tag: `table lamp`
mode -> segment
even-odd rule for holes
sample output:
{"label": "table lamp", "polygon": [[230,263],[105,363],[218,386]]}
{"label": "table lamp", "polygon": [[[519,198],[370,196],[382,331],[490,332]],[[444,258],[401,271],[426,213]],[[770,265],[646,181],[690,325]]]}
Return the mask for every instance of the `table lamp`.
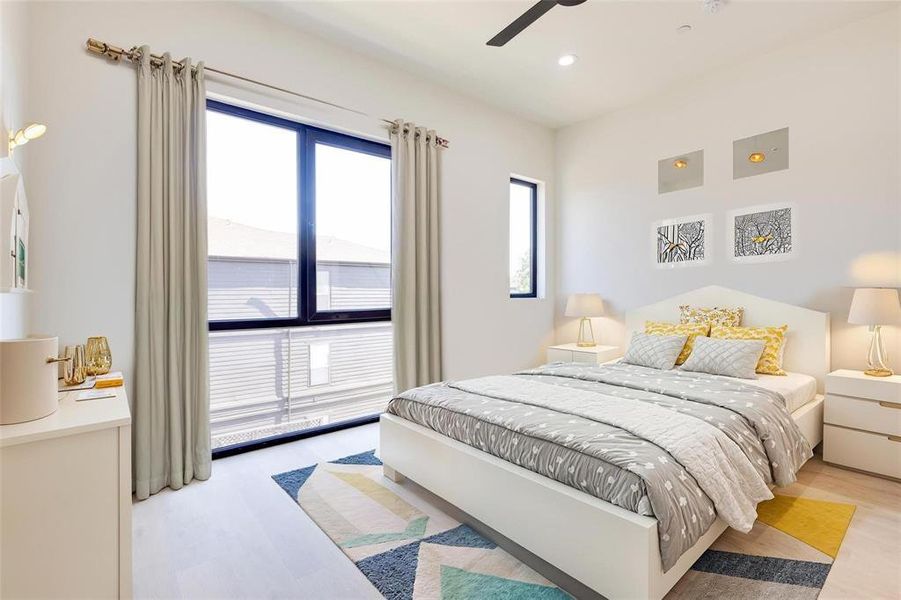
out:
{"label": "table lamp", "polygon": [[570,317],[581,317],[577,346],[582,347],[591,347],[596,346],[592,324],[589,317],[598,317],[604,315],[604,310],[603,301],[600,295],[593,293],[580,293],[571,295],[568,299],[565,311],[565,316]]}
{"label": "table lamp", "polygon": [[849,313],[848,322],[852,324],[868,325],[871,332],[871,340],[868,352],[868,368],[864,373],[869,376],[884,377],[891,376],[893,372],[886,364],[886,354],[881,334],[881,326],[901,322],[901,303],[896,289],[890,288],[857,288],[854,293]]}

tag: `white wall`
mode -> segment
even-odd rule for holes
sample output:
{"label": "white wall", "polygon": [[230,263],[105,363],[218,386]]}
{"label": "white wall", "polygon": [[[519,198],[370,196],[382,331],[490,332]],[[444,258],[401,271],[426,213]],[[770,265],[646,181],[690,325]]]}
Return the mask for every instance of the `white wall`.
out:
{"label": "white wall", "polygon": [[[0,2],[0,160],[11,160],[24,178],[24,147],[10,157],[7,142],[10,131],[15,131],[34,117],[26,108],[27,13],[23,4]],[[31,294],[9,293],[1,291],[11,285],[11,274],[4,268],[3,279],[0,283],[0,339],[23,337],[26,333]],[[13,201],[18,182],[16,175],[4,180],[0,186],[3,210]],[[0,251],[3,261],[8,261],[8,218],[2,218],[3,227],[0,233]]]}
{"label": "white wall", "polygon": [[[600,320],[603,341],[621,343],[624,331],[617,321],[625,310],[712,283],[832,313],[834,367],[863,367],[867,339],[865,329],[845,323],[853,287],[867,285],[901,286],[898,257],[901,250],[901,201],[899,193],[899,20],[896,8],[867,20],[715,72],[632,107],[560,130],[557,137],[558,259],[558,342],[576,339],[576,321],[562,317],[562,306],[568,293],[594,290],[606,297],[614,318]],[[738,265],[730,263],[726,248],[726,212],[737,207],[789,201],[798,206],[797,259],[781,263]],[[653,267],[650,228],[655,219],[709,213],[714,215],[712,234],[714,260],[709,266],[662,270]],[[732,140],[790,126],[790,169],[779,172],[732,181]],[[657,159],[699,149],[705,149],[705,186],[658,196]],[[895,365],[901,370],[901,352],[895,352]]]}
{"label": "white wall", "polygon": [[[29,5],[35,29],[30,48],[32,113],[50,126],[46,142],[33,148],[29,196],[32,208],[32,282],[37,291],[33,329],[59,334],[62,344],[82,340],[92,334],[108,335],[117,366],[130,371],[133,358],[133,321],[135,264],[135,74],[129,66],[111,64],[84,51],[84,41],[91,36],[119,45],[150,44],[155,52],[170,51],[177,58],[188,55],[207,64],[354,107],[374,115],[412,120],[436,129],[452,143],[443,158],[442,250],[444,351],[445,376],[452,378],[507,371],[536,364],[553,335],[553,272],[549,273],[548,299],[510,301],[507,292],[508,177],[513,172],[544,180],[553,190],[554,133],[349,51],[301,33],[232,3],[45,3]],[[380,123],[284,98],[265,98],[250,90],[231,87],[210,76],[210,90],[272,106],[313,121],[385,139]]]}
{"label": "white wall", "polygon": [[[23,120],[30,117],[25,108],[28,15],[24,4],[3,1],[0,5],[0,134],[3,142],[0,146],[0,157],[8,157],[7,139],[11,130],[16,130],[24,124]],[[22,168],[21,151],[18,155],[13,154],[13,160]]]}

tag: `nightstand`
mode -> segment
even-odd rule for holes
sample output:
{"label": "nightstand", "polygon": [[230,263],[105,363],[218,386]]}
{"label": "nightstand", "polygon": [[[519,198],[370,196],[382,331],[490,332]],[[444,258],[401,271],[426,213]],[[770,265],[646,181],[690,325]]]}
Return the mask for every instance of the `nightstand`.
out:
{"label": "nightstand", "polygon": [[590,347],[581,347],[574,343],[567,343],[548,347],[546,355],[547,362],[577,362],[592,363],[596,364],[606,362],[616,359],[622,356],[619,347],[599,345]]}
{"label": "nightstand", "polygon": [[827,462],[893,478],[901,479],[901,376],[877,377],[866,376],[861,371],[837,370],[827,375],[824,418],[824,437],[823,458]]}

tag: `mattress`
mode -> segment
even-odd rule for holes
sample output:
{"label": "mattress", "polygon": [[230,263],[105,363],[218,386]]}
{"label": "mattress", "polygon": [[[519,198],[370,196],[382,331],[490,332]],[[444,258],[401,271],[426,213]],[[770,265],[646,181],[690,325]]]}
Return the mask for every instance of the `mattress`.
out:
{"label": "mattress", "polygon": [[765,375],[758,375],[757,381],[745,381],[745,382],[779,393],[785,400],[785,405],[789,412],[793,412],[810,402],[817,394],[817,382],[814,377],[799,373],[787,373],[787,376]]}

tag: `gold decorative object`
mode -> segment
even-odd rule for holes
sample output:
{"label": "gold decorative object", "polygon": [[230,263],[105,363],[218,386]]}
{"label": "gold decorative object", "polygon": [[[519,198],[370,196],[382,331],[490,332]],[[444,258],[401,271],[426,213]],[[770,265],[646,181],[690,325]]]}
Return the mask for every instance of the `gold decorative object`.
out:
{"label": "gold decorative object", "polygon": [[764,153],[759,151],[751,153],[748,157],[748,160],[753,163],[761,163],[765,161],[766,157]]}
{"label": "gold decorative object", "polygon": [[69,386],[83,384],[87,376],[87,371],[85,357],[85,347],[81,345],[65,346],[62,357],[65,361],[63,379],[65,384]]}
{"label": "gold decorative object", "polygon": [[688,165],[687,161],[683,159],[676,159],[673,164],[674,168],[679,169],[683,169],[687,167]]}
{"label": "gold decorative object", "polygon": [[87,374],[93,376],[107,374],[110,370],[112,363],[112,358],[107,338],[102,336],[95,336],[88,338],[85,350],[86,366]]}

